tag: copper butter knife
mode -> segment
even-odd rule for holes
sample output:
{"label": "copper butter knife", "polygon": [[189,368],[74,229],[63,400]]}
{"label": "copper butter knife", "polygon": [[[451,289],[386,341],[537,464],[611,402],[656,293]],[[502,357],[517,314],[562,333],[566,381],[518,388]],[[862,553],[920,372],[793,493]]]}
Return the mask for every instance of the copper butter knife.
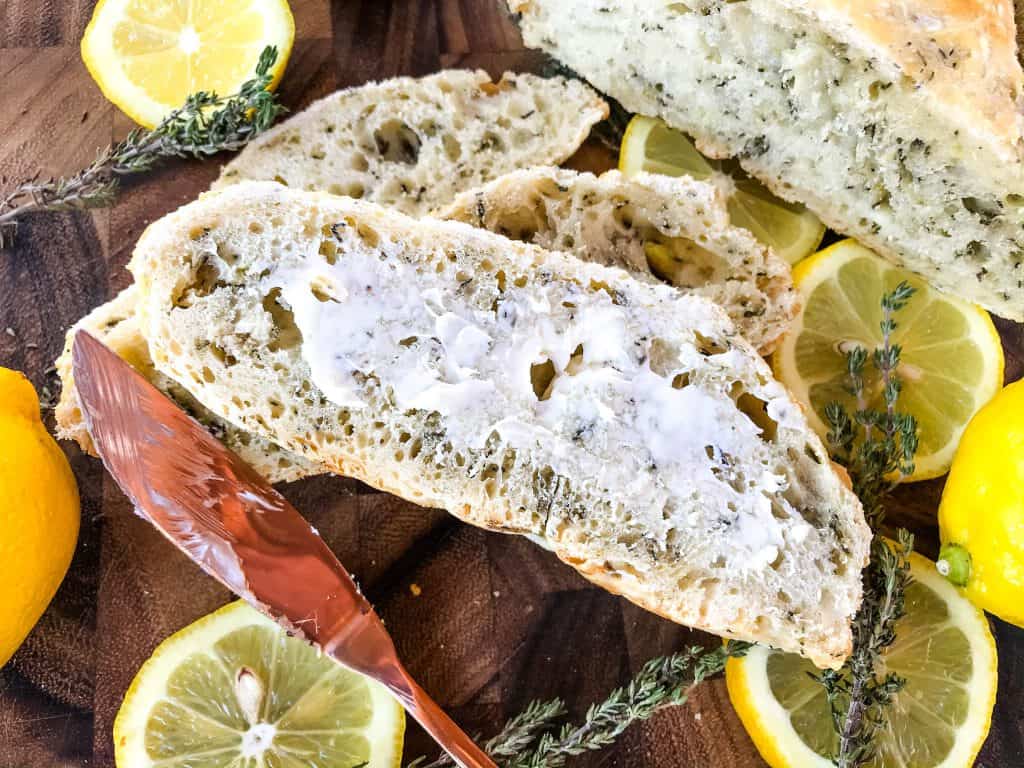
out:
{"label": "copper butter knife", "polygon": [[459,764],[468,768],[495,768],[493,761],[439,708],[405,670],[381,621],[346,570],[307,521],[266,481],[117,356],[88,333],[78,331],[73,346],[73,374],[85,422],[105,466],[141,514],[209,574],[291,632],[319,648],[341,664],[385,685],[409,712]]}

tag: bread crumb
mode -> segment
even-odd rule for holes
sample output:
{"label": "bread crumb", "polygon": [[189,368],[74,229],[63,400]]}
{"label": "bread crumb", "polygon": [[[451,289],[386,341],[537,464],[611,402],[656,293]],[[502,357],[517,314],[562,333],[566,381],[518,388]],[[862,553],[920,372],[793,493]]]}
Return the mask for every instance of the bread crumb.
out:
{"label": "bread crumb", "polygon": [[412,595],[416,597],[420,596],[422,594],[422,590],[418,584],[412,583],[409,588]]}

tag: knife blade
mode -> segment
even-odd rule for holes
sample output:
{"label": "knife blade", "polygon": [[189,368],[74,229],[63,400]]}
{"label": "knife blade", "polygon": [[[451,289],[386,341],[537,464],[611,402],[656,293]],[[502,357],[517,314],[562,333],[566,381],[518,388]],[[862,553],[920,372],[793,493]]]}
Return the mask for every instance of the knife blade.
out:
{"label": "knife blade", "polygon": [[401,664],[387,630],[355,582],[310,524],[263,478],[109,349],[85,331],[76,333],[72,351],[74,380],[86,427],[107,470],[136,507],[136,511],[210,575],[289,631],[315,645],[342,665],[380,681],[459,764],[473,768],[494,768],[494,763],[418,686]]}

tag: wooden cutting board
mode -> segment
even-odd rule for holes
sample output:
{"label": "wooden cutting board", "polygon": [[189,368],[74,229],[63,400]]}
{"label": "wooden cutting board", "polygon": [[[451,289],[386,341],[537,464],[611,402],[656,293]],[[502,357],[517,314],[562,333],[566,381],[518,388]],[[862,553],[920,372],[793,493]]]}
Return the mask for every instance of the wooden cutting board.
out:
{"label": "wooden cutting board", "polygon": [[[562,696],[576,715],[635,673],[648,658],[694,643],[713,644],[718,640],[668,623],[586,583],[582,578],[528,541],[475,529],[342,478],[317,478],[283,488],[359,579],[384,617],[410,670],[468,731],[490,734],[532,699]],[[65,444],[80,485],[83,521],[78,552],[59,595],[18,654],[0,673],[0,766],[112,766],[111,726],[122,696],[139,665],[164,637],[231,598],[138,519],[97,462]],[[25,370],[38,388],[55,383],[47,370],[60,350],[66,327],[129,283],[124,264],[145,224],[197,196],[216,175],[219,161],[176,163],[127,185],[114,207],[86,214],[45,214],[25,221],[13,249],[0,253],[0,365]],[[296,46],[280,94],[293,111],[339,87],[401,74],[423,75],[444,67],[483,67],[496,76],[506,69],[537,70],[543,57],[523,49],[517,32],[496,0],[291,0],[297,24]],[[91,160],[98,148],[126,133],[131,123],[104,99],[81,63],[77,45],[92,11],[93,0],[0,0],[0,193],[25,176],[69,173]],[[628,731],[616,746],[578,760],[578,765],[749,767],[764,766],[732,711],[721,679],[700,687],[691,702]],[[990,768],[1024,765],[1024,631],[994,621],[1000,656],[1000,696],[981,762]],[[917,531],[922,551],[935,555],[934,516],[942,481],[903,488],[893,506],[892,519]],[[1009,380],[1021,377],[1024,346],[1022,327],[1002,322]],[[422,733],[410,727],[407,756],[434,751]]]}

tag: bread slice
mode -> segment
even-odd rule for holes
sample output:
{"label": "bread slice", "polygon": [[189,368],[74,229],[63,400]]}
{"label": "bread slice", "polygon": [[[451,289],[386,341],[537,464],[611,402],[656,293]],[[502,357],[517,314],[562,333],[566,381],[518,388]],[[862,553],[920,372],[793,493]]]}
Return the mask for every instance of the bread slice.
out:
{"label": "bread slice", "polygon": [[799,299],[792,285],[790,266],[743,229],[731,226],[724,196],[713,183],[643,173],[630,180],[615,170],[598,176],[545,166],[512,172],[476,190],[460,194],[452,205],[440,210],[439,217],[458,220],[549,249],[563,250],[587,261],[625,268],[642,280],[666,282],[688,292],[703,296],[724,308],[741,334],[764,354],[771,351],[799,309]]}
{"label": "bread slice", "polygon": [[657,116],[695,137],[702,152],[718,157],[731,156],[783,198],[803,202],[833,228],[856,237],[893,261],[921,275],[937,287],[980,304],[1003,317],[1024,321],[1024,76],[1016,57],[1014,10],[1011,0],[911,0],[904,2],[829,0],[686,0],[508,0],[519,16],[526,45],[547,51],[634,112]]}
{"label": "bread slice", "polygon": [[145,339],[139,331],[135,310],[138,296],[135,286],[130,286],[78,322],[67,332],[64,349],[56,362],[57,371],[63,385],[60,399],[55,408],[58,437],[73,440],[92,456],[97,453],[83,420],[75,388],[72,370],[71,349],[74,336],[78,330],[86,330],[99,339],[206,427],[226,445],[271,482],[285,482],[328,471],[303,458],[280,448],[272,442],[240,430],[203,407],[184,387],[154,368]]}
{"label": "bread slice", "polygon": [[494,530],[542,536],[562,559],[597,583],[675,621],[731,637],[757,640],[803,654],[821,666],[837,666],[851,649],[850,621],[858,606],[870,535],[858,501],[841,480],[798,406],[720,309],[704,299],[631,277],[623,270],[586,262],[454,222],[411,218],[366,202],[249,183],[212,193],[149,226],[129,265],[139,285],[138,318],[157,369],[189,388],[214,413],[312,461],[423,505],[443,508],[465,521]]}
{"label": "bread slice", "polygon": [[323,98],[289,120],[258,137],[224,167],[213,189],[246,180],[274,180],[291,187],[361,198],[419,216],[451,201],[458,192],[477,186],[516,168],[537,164],[557,164],[568,158],[588,136],[591,126],[608,116],[608,105],[579,80],[507,73],[495,84],[484,71],[450,70],[420,78],[402,77],[343,90]]}

